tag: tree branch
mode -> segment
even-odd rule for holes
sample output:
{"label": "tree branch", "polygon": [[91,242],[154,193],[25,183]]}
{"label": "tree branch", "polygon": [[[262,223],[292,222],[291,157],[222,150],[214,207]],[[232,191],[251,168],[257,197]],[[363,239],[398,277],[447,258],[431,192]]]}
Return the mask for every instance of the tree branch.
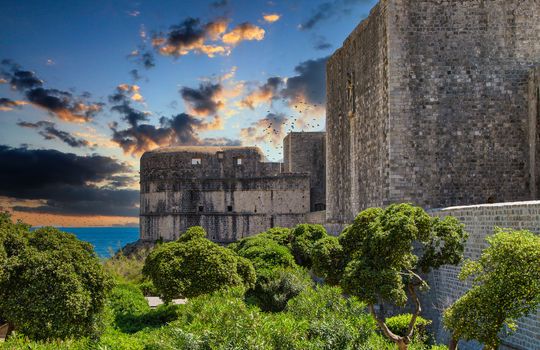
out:
{"label": "tree branch", "polygon": [[400,341],[401,337],[393,333],[387,326],[383,320],[379,318],[375,311],[374,306],[373,304],[370,304],[369,307],[370,312],[385,335],[391,340],[396,343]]}
{"label": "tree branch", "polygon": [[409,326],[407,334],[407,338],[411,338],[413,334],[414,330],[414,326],[416,322],[417,317],[418,317],[422,310],[421,306],[420,301],[416,292],[414,285],[410,283],[409,282],[408,287],[409,291],[416,305],[416,308],[415,312],[412,316]]}

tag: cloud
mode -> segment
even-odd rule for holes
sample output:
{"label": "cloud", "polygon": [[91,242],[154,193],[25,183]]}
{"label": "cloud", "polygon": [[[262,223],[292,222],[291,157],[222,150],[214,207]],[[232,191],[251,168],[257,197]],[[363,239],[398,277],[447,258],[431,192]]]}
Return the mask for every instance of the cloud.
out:
{"label": "cloud", "polygon": [[230,19],[221,17],[203,24],[200,19],[189,17],[179,24],[171,26],[167,32],[154,33],[152,39],[152,47],[160,54],[166,56],[172,56],[177,58],[188,54],[192,52],[213,57],[217,55],[229,55],[234,47],[243,41],[255,40],[259,41],[264,38],[265,30],[248,22],[241,23],[228,32],[227,29]]}
{"label": "cloud", "polygon": [[0,111],[10,111],[14,109],[15,108],[19,108],[24,105],[28,103],[24,101],[14,100],[12,100],[8,98],[0,98]]}
{"label": "cloud", "polygon": [[303,23],[299,25],[299,29],[304,30],[309,30],[313,29],[319,25],[322,21],[330,19],[338,16],[347,14],[351,12],[353,6],[361,4],[370,4],[373,0],[335,0],[333,1],[328,1],[320,4]]}
{"label": "cloud", "polygon": [[223,108],[224,104],[220,99],[223,89],[222,85],[219,83],[213,84],[209,82],[202,82],[197,89],[186,87],[181,87],[180,93],[187,106],[190,113],[200,116],[215,115],[219,109]]}
{"label": "cloud", "polygon": [[233,30],[223,35],[223,42],[230,45],[235,46],[242,41],[246,41],[255,40],[259,41],[264,39],[265,34],[265,30],[259,27],[248,22],[244,22],[233,28]]}
{"label": "cloud", "polygon": [[284,113],[269,113],[266,117],[251,124],[249,127],[241,129],[240,134],[243,145],[257,145],[261,143],[270,143],[273,148],[279,148],[283,139],[286,135],[286,126],[288,122],[288,119]]}
{"label": "cloud", "polygon": [[124,83],[117,86],[118,91],[119,91],[130,94],[131,96],[131,100],[138,102],[144,102],[144,98],[143,97],[140,93],[140,87],[137,85],[132,85]]}
{"label": "cloud", "polygon": [[[0,144],[0,166],[3,170],[0,174],[0,196],[24,200],[42,200],[42,205],[29,207],[19,206],[11,208],[18,211],[75,215],[109,215],[134,216],[138,215],[139,191],[128,189],[119,189],[111,187],[113,183],[120,184],[118,176],[132,173],[132,169],[125,164],[111,158],[97,155],[81,156],[70,153],[64,153],[54,150],[31,150],[27,148],[13,148]],[[97,183],[106,184],[98,187]]]}
{"label": "cloud", "polygon": [[85,139],[77,138],[67,132],[57,129],[55,124],[51,122],[45,121],[40,121],[36,123],[24,122],[18,122],[17,125],[22,127],[29,128],[40,129],[39,134],[45,138],[43,139],[49,140],[58,139],[72,147],[77,148],[85,147],[89,147],[90,143]]}
{"label": "cloud", "polygon": [[228,23],[228,19],[220,18],[202,25],[199,19],[195,18],[187,18],[182,23],[170,27],[168,32],[164,33],[154,34],[152,41],[153,46],[161,55],[179,57],[185,55],[191,52],[202,53],[210,57],[213,57],[218,54],[223,55],[227,55],[231,52],[226,47],[215,44],[206,44],[208,40],[216,41],[225,31]]}
{"label": "cloud", "polygon": [[222,127],[222,122],[219,117],[215,117],[213,121],[208,123],[185,113],[181,113],[172,117],[161,117],[158,126],[150,124],[139,124],[131,125],[125,129],[121,129],[117,123],[113,123],[109,126],[113,132],[113,136],[112,140],[120,146],[126,154],[130,154],[134,156],[139,155],[147,151],[160,147],[178,145],[201,145],[206,144],[204,138],[202,141],[198,135],[198,131],[202,131],[213,130],[217,127]]}
{"label": "cloud", "polygon": [[263,18],[266,22],[271,23],[273,23],[277,21],[281,18],[281,15],[276,13],[271,13],[273,14],[263,14]]}
{"label": "cloud", "polygon": [[272,77],[267,79],[266,83],[260,86],[254,91],[253,91],[246,96],[239,102],[239,106],[241,107],[253,109],[257,107],[258,105],[266,103],[271,103],[274,99],[278,98],[279,89],[283,86],[283,79],[279,77]]}
{"label": "cloud", "polygon": [[10,60],[3,60],[1,63],[2,68],[0,74],[4,79],[8,80],[12,88],[24,94],[29,103],[44,109],[52,115],[69,122],[85,122],[91,120],[96,114],[102,110],[103,103],[90,103],[87,101],[88,95],[84,94],[78,97],[69,92],[63,90],[43,88],[43,80],[39,79],[35,73],[31,71],[22,70],[19,65]]}
{"label": "cloud", "polygon": [[131,10],[133,11],[129,11],[127,12],[128,16],[134,17],[138,17],[140,15],[140,11],[136,10]]}
{"label": "cloud", "polygon": [[315,37],[314,48],[317,50],[326,50],[332,47],[332,46],[327,40],[325,37],[318,35]]}
{"label": "cloud", "polygon": [[136,69],[131,69],[133,70],[129,70],[131,71],[129,72],[131,76],[134,81],[137,81],[141,79],[141,77],[138,70]]}
{"label": "cloud", "polygon": [[300,63],[295,68],[296,75],[287,79],[286,85],[281,94],[289,101],[289,105],[292,105],[300,103],[313,107],[320,107],[325,105],[326,101],[326,73],[325,68],[328,57],[317,58],[319,59],[308,60]]}

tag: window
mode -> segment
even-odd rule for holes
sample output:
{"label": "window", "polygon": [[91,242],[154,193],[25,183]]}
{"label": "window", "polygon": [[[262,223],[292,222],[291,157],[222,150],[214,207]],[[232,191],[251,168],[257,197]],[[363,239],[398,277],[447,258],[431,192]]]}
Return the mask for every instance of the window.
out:
{"label": "window", "polygon": [[237,166],[238,165],[242,165],[242,158],[237,158],[236,161]]}
{"label": "window", "polygon": [[203,212],[204,211],[204,207],[203,206],[199,206],[198,209],[199,212]]}
{"label": "window", "polygon": [[230,204],[227,208],[228,212],[232,212],[233,210],[233,208]]}
{"label": "window", "polygon": [[193,165],[201,165],[202,163],[202,159],[200,158],[192,158],[191,163]]}

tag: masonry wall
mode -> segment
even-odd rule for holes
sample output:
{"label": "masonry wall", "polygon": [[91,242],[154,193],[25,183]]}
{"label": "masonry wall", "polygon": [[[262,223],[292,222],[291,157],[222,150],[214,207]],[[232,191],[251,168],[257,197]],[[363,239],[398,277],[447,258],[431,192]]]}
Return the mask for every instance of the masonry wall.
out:
{"label": "masonry wall", "polygon": [[538,199],[540,187],[540,65],[530,71],[529,75],[528,90],[529,134],[528,136],[530,152],[529,156],[531,187],[531,196]]}
{"label": "masonry wall", "polygon": [[388,195],[388,144],[387,140],[388,124],[388,91],[387,2],[383,1],[374,7],[369,17],[356,28],[337,51],[332,55],[327,64],[327,215],[327,222],[350,222],[362,208],[383,205]]}
{"label": "masonry wall", "polygon": [[[466,231],[470,234],[465,251],[465,258],[476,260],[487,246],[486,236],[492,234],[495,226],[506,228],[521,229],[526,229],[540,234],[540,201],[532,201],[528,202],[506,203],[448,208],[433,211],[429,214],[441,217],[452,215],[459,219],[465,226]],[[426,309],[424,315],[434,321],[434,330],[439,341],[447,342],[448,335],[443,328],[440,319],[441,311],[449,306],[470,288],[470,283],[460,281],[457,276],[459,272],[459,267],[446,266],[430,274],[429,279],[431,290],[426,303]],[[504,348],[523,350],[540,349],[540,309],[534,313],[518,321],[518,331],[503,340]],[[468,350],[479,350],[483,347],[476,343],[470,342],[468,343],[460,343],[459,349]]]}
{"label": "masonry wall", "polygon": [[280,174],[280,163],[262,163],[262,153],[256,148],[234,147],[178,147],[147,152],[141,159],[140,230],[142,240],[174,240],[190,226],[201,226],[206,229],[210,239],[222,243],[229,243],[250,235],[259,233],[276,226],[291,227],[304,221],[304,214],[310,211],[310,175],[304,173]]}
{"label": "masonry wall", "polygon": [[540,63],[540,2],[536,0],[474,0],[452,1],[412,0],[388,0],[389,101],[390,183],[389,202],[408,201],[425,207],[438,208],[453,205],[500,202],[531,199],[528,99],[528,80],[531,67]]}
{"label": "masonry wall", "polygon": [[310,211],[321,211],[326,209],[326,157],[325,132],[294,132],[288,134],[283,141],[284,157],[283,172],[288,173],[310,173],[310,200],[311,204]]}

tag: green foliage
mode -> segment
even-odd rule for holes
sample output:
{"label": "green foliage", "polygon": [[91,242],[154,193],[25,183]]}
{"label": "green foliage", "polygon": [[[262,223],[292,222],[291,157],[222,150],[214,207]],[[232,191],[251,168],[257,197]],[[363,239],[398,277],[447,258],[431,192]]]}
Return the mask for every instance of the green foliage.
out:
{"label": "green foliage", "polygon": [[332,285],[338,285],[342,277],[345,259],[344,256],[343,248],[336,237],[328,236],[316,242],[312,250],[313,270],[316,275],[324,278],[325,283]]}
{"label": "green foliage", "polygon": [[196,239],[206,238],[207,234],[205,230],[200,226],[194,226],[189,228],[188,228],[185,233],[184,233],[179,237],[178,242],[186,242],[191,240]]}
{"label": "green foliage", "polygon": [[[408,299],[405,290],[406,285],[417,278],[413,271],[427,272],[432,268],[436,268],[443,264],[452,264],[461,260],[467,235],[463,230],[462,225],[452,218],[439,219],[430,217],[422,208],[404,204],[395,204],[384,209],[372,208],[361,212],[350,226],[340,235],[339,240],[343,250],[343,260],[338,263],[346,266],[341,283],[345,291],[360,298],[369,304],[374,304],[380,301],[390,302],[399,305],[404,305]],[[413,242],[418,242],[420,248],[418,253],[413,248]]]}
{"label": "green foliage", "polygon": [[258,305],[263,311],[276,312],[284,310],[289,300],[294,297],[307,288],[311,286],[312,281],[309,275],[305,270],[298,268],[290,268],[286,269],[280,268],[269,270],[263,270],[258,272],[257,280],[253,289],[248,290],[246,297],[249,302]]}
{"label": "green foliage", "polygon": [[339,287],[322,286],[316,289],[308,288],[295,298],[289,301],[287,308],[288,313],[293,315],[295,319],[308,321],[308,334],[311,346],[321,349],[356,349],[366,342],[370,335],[376,330],[376,325],[372,317],[365,313],[365,305],[354,297],[344,298]]}
{"label": "green foliage", "polygon": [[260,237],[270,238],[280,245],[287,247],[290,245],[291,239],[291,229],[287,228],[277,227],[273,228],[271,228],[268,230],[258,235]]}
{"label": "green foliage", "polygon": [[2,237],[1,245],[5,254],[0,269],[3,273],[0,279],[0,308],[3,317],[11,323],[22,333],[33,339],[62,338],[93,335],[99,331],[106,295],[112,286],[112,282],[105,273],[90,244],[77,240],[75,236],[60,231],[54,228],[43,228],[30,232],[27,225],[10,223],[9,217],[2,215],[0,222],[0,230]]}
{"label": "green foliage", "polygon": [[280,245],[275,241],[269,238],[259,235],[251,237],[245,238],[236,243],[232,248],[237,254],[250,260],[256,271],[268,270],[280,267],[282,268],[295,267],[294,257],[286,247]]}
{"label": "green foliage", "polygon": [[[395,334],[402,336],[406,336],[411,319],[413,315],[409,313],[386,318],[385,322],[389,329]],[[419,341],[423,341],[427,340],[427,328],[432,322],[418,315],[414,327],[414,335],[415,339]]]}
{"label": "green foliage", "polygon": [[312,251],[317,241],[328,236],[328,235],[325,229],[322,225],[300,224],[295,227],[291,232],[291,243],[290,241],[291,250],[298,264],[309,269],[312,265]]}
{"label": "green foliage", "polygon": [[147,251],[143,251],[128,257],[120,253],[104,261],[103,266],[106,272],[113,277],[118,283],[144,283],[145,281],[142,271],[144,264],[144,260],[148,253]]}
{"label": "green foliage", "polygon": [[245,261],[239,262],[238,256],[230,250],[222,247],[206,239],[196,237],[184,242],[177,242],[165,243],[155,248],[146,259],[143,273],[150,278],[164,300],[169,301],[177,297],[185,297],[189,298],[233,286],[244,286],[251,287],[254,283],[254,272],[249,270],[253,268]]}
{"label": "green foliage", "polygon": [[141,314],[150,311],[150,308],[147,301],[139,288],[131,284],[119,284],[113,288],[113,289],[108,300],[109,306],[116,317],[116,322],[119,323],[121,318],[126,315]]}
{"label": "green foliage", "polygon": [[496,228],[493,236],[487,238],[489,245],[483,252],[478,261],[467,261],[464,265],[460,274],[462,280],[472,278],[473,287],[461,298],[444,313],[444,325],[452,331],[456,339],[474,339],[484,343],[488,349],[496,349],[500,341],[500,332],[506,324],[511,331],[516,329],[515,320],[532,312],[540,305],[540,237],[528,231],[523,230],[517,231],[506,229]]}

